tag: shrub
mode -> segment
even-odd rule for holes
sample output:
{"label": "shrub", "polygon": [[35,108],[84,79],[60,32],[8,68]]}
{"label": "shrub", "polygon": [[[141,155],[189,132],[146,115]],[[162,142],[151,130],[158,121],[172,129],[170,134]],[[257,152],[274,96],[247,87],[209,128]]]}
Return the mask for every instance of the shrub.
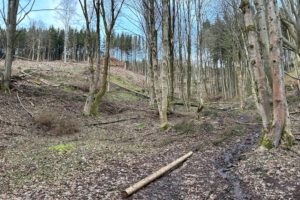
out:
{"label": "shrub", "polygon": [[55,136],[62,135],[71,134],[75,133],[79,131],[79,127],[77,122],[73,119],[70,117],[64,116],[60,116],[56,113],[47,112],[43,112],[39,114],[34,118],[34,121],[38,128],[51,135],[57,135]]}
{"label": "shrub", "polygon": [[204,131],[209,132],[213,131],[214,129],[213,125],[207,122],[204,122],[200,125],[200,129]]}
{"label": "shrub", "polygon": [[218,118],[218,112],[217,111],[212,109],[208,110],[207,109],[202,111],[203,116],[216,118],[217,116]]}
{"label": "shrub", "polygon": [[44,112],[40,113],[36,116],[35,115],[34,121],[38,128],[39,128],[45,131],[49,131],[54,128],[56,119],[58,117],[55,114],[47,111],[48,112]]}
{"label": "shrub", "polygon": [[176,132],[187,133],[193,133],[195,130],[195,124],[191,121],[182,121],[174,125],[174,127],[173,127]]}

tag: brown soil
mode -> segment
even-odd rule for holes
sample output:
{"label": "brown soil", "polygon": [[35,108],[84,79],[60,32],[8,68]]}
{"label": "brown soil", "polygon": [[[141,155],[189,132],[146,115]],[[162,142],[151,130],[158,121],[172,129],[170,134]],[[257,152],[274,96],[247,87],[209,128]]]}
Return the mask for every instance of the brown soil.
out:
{"label": "brown soil", "polygon": [[[266,152],[255,151],[260,129],[255,112],[250,110],[243,112],[217,105],[205,107],[199,121],[193,112],[183,112],[185,108],[179,107],[169,117],[173,128],[167,132],[160,132],[157,112],[148,106],[147,101],[115,87],[107,94],[100,107],[101,116],[95,118],[82,116],[82,109],[85,99],[84,92],[79,88],[69,86],[73,84],[84,85],[85,78],[80,75],[86,70],[80,65],[67,65],[55,63],[34,63],[20,62],[15,75],[26,69],[31,76],[25,75],[21,78],[15,78],[11,95],[0,94],[0,199],[121,199],[120,191],[191,150],[197,148],[197,152],[181,166],[157,180],[127,199],[284,199],[299,199],[300,180],[299,145],[295,146],[291,152],[283,149]],[[21,106],[16,95],[17,91],[24,106],[36,116],[45,112],[55,113],[56,118],[74,120],[79,131],[71,134],[54,135],[47,129],[39,127],[34,120]],[[114,71],[119,77],[125,72],[127,80],[134,81],[133,74],[120,69]],[[50,82],[39,82],[41,77]],[[138,83],[138,88],[143,85]]]}

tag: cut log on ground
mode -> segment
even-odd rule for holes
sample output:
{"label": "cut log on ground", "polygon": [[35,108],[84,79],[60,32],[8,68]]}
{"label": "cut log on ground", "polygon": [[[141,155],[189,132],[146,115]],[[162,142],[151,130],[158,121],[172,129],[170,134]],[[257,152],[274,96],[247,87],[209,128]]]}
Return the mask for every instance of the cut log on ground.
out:
{"label": "cut log on ground", "polygon": [[128,121],[137,119],[141,119],[142,118],[138,116],[136,117],[128,118],[124,119],[120,119],[113,121],[103,122],[99,122],[87,124],[84,126],[96,126],[107,125],[116,123]]}
{"label": "cut log on ground", "polygon": [[192,156],[193,152],[192,151],[188,153],[181,157],[164,167],[155,172],[149,176],[145,178],[121,192],[122,197],[124,198],[128,197],[150,183],[163,175],[175,167],[182,163],[186,160],[191,156]]}
{"label": "cut log on ground", "polygon": [[[174,102],[173,105],[184,106],[188,105],[186,104],[188,103],[182,102]],[[199,105],[199,104],[191,102],[189,104],[191,107],[197,107],[198,109]]]}
{"label": "cut log on ground", "polygon": [[142,97],[148,99],[150,99],[150,97],[144,94],[137,91],[135,91],[131,89],[125,87],[113,82],[109,82],[112,84],[118,87],[119,87],[124,90],[134,94],[137,96]]}

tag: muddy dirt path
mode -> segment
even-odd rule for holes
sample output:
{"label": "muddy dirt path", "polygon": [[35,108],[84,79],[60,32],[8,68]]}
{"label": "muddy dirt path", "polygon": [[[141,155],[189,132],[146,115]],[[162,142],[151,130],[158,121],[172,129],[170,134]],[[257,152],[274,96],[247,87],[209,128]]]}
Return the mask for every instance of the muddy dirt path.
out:
{"label": "muddy dirt path", "polygon": [[224,179],[228,182],[229,186],[228,190],[224,192],[224,196],[228,199],[244,200],[251,199],[259,199],[252,192],[249,188],[241,179],[235,172],[237,166],[239,161],[243,158],[243,154],[248,152],[252,150],[254,146],[258,143],[259,137],[259,129],[260,128],[256,127],[254,132],[249,134],[241,143],[235,144],[225,151],[218,159],[215,164],[216,168],[223,179]]}
{"label": "muddy dirt path", "polygon": [[234,143],[220,147],[218,146],[211,146],[204,150],[195,153],[190,159],[173,171],[147,186],[147,187],[138,192],[128,199],[151,199],[217,199],[221,200],[228,199],[240,200],[259,199],[251,190],[240,178],[235,172],[238,162],[243,158],[243,154],[253,150],[255,148],[259,138],[259,127],[256,126],[251,127],[251,131],[244,136],[235,139],[239,143]]}

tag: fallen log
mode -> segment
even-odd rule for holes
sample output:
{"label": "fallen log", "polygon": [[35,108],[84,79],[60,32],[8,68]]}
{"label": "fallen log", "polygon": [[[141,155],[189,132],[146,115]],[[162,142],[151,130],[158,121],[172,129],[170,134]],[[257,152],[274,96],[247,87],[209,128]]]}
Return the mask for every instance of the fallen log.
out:
{"label": "fallen log", "polygon": [[124,90],[131,93],[135,94],[137,96],[142,97],[146,99],[150,99],[150,97],[144,94],[139,92],[125,87],[118,84],[114,82],[109,82],[112,84],[117,86],[118,87],[119,87]]}
{"label": "fallen log", "polygon": [[101,122],[97,122],[84,125],[86,126],[96,126],[105,125],[117,123],[122,122],[133,120],[137,119],[141,119],[139,116],[138,117],[134,117],[125,119],[120,119],[113,121]]}
{"label": "fallen log", "polygon": [[53,83],[47,80],[40,78],[39,80],[43,83],[49,86],[55,87],[59,87],[61,85]]}
{"label": "fallen log", "polygon": [[122,197],[124,198],[128,197],[137,191],[150,183],[163,175],[175,167],[182,163],[186,160],[191,156],[192,156],[193,152],[192,151],[188,153],[181,157],[164,167],[163,167],[157,171],[145,178],[121,192]]}
{"label": "fallen log", "polygon": [[173,105],[185,106],[189,104],[191,107],[197,107],[198,109],[199,105],[199,104],[191,102],[189,103],[182,102],[178,101],[180,102],[174,102]]}

